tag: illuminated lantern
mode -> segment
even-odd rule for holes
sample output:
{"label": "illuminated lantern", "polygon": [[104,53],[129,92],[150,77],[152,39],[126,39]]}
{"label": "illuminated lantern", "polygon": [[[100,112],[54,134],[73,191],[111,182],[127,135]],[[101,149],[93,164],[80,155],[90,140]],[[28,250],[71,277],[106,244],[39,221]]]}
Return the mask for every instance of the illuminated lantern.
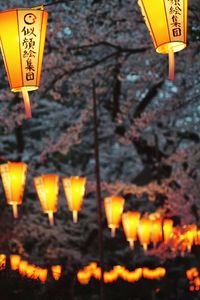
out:
{"label": "illuminated lantern", "polygon": [[127,212],[122,215],[122,223],[123,227],[126,237],[126,238],[130,245],[130,248],[133,249],[134,245],[134,241],[136,241],[137,237],[137,231],[139,223],[140,215],[140,213],[138,212]]}
{"label": "illuminated lantern", "polygon": [[168,54],[169,58],[169,79],[174,80],[174,52],[177,52],[183,49],[187,46],[187,20],[188,0],[171,0],[173,1],[165,0],[138,0],[139,5],[147,27],[150,33],[155,48],[158,53],[164,54]]}
{"label": "illuminated lantern", "polygon": [[40,79],[46,31],[48,13],[44,11],[42,5],[39,9],[23,9],[25,8],[7,10],[7,11],[0,12],[0,32],[1,48],[5,66],[11,89],[14,92],[22,92],[26,114],[26,118],[31,118],[31,111],[28,92],[38,89],[40,84]]}
{"label": "illuminated lantern", "polygon": [[10,255],[10,262],[11,270],[15,271],[16,270],[18,269],[20,264],[21,258],[19,255]]}
{"label": "illuminated lantern", "polygon": [[6,255],[4,254],[0,254],[0,270],[4,270],[6,267]]}
{"label": "illuminated lantern", "polygon": [[165,243],[167,243],[171,237],[173,233],[173,220],[169,219],[165,219],[163,222],[163,231],[164,239]]}
{"label": "illuminated lantern", "polygon": [[25,276],[27,271],[28,262],[23,260],[21,260],[19,266],[19,272],[21,276]]}
{"label": "illuminated lantern", "polygon": [[143,247],[146,252],[149,243],[150,243],[151,230],[152,224],[151,220],[147,218],[142,218],[140,221],[140,223],[138,229],[138,234],[140,242],[143,246]]}
{"label": "illuminated lantern", "polygon": [[151,239],[153,243],[154,247],[156,247],[157,243],[161,241],[162,239],[162,222],[160,218],[152,221],[152,226]]}
{"label": "illuminated lantern", "polygon": [[55,280],[59,280],[61,276],[62,268],[60,265],[55,265],[51,266],[52,275]]}
{"label": "illuminated lantern", "polygon": [[39,273],[39,280],[44,284],[46,282],[48,274],[48,270],[46,269],[40,268]]}
{"label": "illuminated lantern", "polygon": [[53,225],[54,223],[53,212],[54,214],[57,210],[58,193],[59,189],[59,176],[52,174],[46,174],[48,175],[43,175],[39,177],[34,178],[34,182],[35,186],[41,205],[44,212],[48,214],[50,224]]}
{"label": "illuminated lantern", "polygon": [[189,225],[187,228],[187,229],[184,235],[185,237],[186,242],[188,251],[190,252],[191,250],[192,245],[194,244],[197,233],[197,229],[196,225]]}
{"label": "illuminated lantern", "polygon": [[122,211],[123,213],[124,203],[125,201],[123,197],[117,196],[112,196],[104,199],[104,204],[105,212],[107,220],[108,226],[111,230],[112,234],[112,238],[113,236],[114,238],[116,229],[120,226]]}
{"label": "illuminated lantern", "polygon": [[85,285],[89,283],[91,277],[91,273],[87,271],[79,271],[77,275],[77,278],[80,284]]}
{"label": "illuminated lantern", "polygon": [[80,210],[83,202],[83,198],[85,191],[86,179],[85,177],[81,177],[75,176],[76,177],[64,178],[63,179],[63,185],[67,201],[68,205],[70,211],[72,211],[74,224],[75,223],[76,223],[78,219],[78,213]]}
{"label": "illuminated lantern", "polygon": [[18,211],[17,206],[21,204],[24,192],[25,183],[27,170],[27,166],[25,163],[21,162],[7,162],[9,163],[0,165],[0,170],[3,184],[6,196],[7,202],[10,206],[11,204],[13,208],[13,214],[16,219],[18,216]]}

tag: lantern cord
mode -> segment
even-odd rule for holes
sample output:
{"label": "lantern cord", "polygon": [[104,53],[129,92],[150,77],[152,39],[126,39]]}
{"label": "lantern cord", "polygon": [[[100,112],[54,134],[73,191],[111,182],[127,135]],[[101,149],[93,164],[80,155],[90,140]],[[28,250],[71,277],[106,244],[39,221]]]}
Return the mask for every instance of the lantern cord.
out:
{"label": "lantern cord", "polygon": [[18,218],[18,208],[16,203],[13,203],[12,205],[13,211],[13,215],[15,219]]}
{"label": "lantern cord", "polygon": [[111,230],[111,236],[114,238],[116,234],[116,228],[112,227]]}
{"label": "lantern cord", "polygon": [[133,250],[134,248],[134,240],[129,240],[130,249]]}
{"label": "lantern cord", "polygon": [[78,211],[74,211],[72,212],[73,216],[73,222],[76,223],[77,223],[78,219]]}
{"label": "lantern cord", "polygon": [[21,89],[23,97],[24,103],[25,113],[26,119],[28,119],[32,118],[31,110],[30,101],[27,89],[25,88],[27,87],[22,87]]}
{"label": "lantern cord", "polygon": [[101,188],[100,170],[99,155],[99,147],[98,126],[97,107],[96,90],[96,86],[94,78],[92,81],[93,102],[93,117],[94,135],[95,165],[96,185],[97,208],[98,210],[98,227],[99,247],[100,265],[102,272],[101,271],[100,286],[100,300],[104,300],[104,249],[103,244],[102,213],[102,209]]}
{"label": "lantern cord", "polygon": [[169,80],[172,80],[172,82],[175,78],[175,59],[174,52],[172,48],[170,48],[168,53],[169,61]]}
{"label": "lantern cord", "polygon": [[52,211],[48,211],[48,216],[50,225],[52,225],[53,227],[54,223],[54,219],[53,212]]}

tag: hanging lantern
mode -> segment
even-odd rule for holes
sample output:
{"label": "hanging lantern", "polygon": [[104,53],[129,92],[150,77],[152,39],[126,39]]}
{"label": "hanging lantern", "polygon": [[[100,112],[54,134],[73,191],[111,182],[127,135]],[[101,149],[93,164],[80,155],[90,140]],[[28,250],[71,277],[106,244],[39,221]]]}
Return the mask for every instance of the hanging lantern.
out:
{"label": "hanging lantern", "polygon": [[127,212],[122,215],[122,223],[123,227],[126,237],[126,238],[130,245],[130,248],[133,249],[134,245],[135,240],[136,242],[137,236],[137,231],[139,223],[140,215],[140,213],[138,212]]}
{"label": "hanging lantern", "polygon": [[152,224],[150,219],[146,218],[142,218],[140,221],[140,223],[138,229],[138,234],[140,242],[142,245],[145,251],[146,251],[148,246],[150,242],[151,230]]}
{"label": "hanging lantern", "polygon": [[157,243],[161,241],[162,241],[162,221],[159,217],[158,219],[152,221],[152,226],[151,239],[153,243],[154,247],[156,247]]}
{"label": "hanging lantern", "polygon": [[163,223],[163,230],[164,240],[166,244],[170,239],[172,235],[173,231],[173,220],[169,219],[165,219]]}
{"label": "hanging lantern", "polygon": [[4,270],[6,267],[6,255],[4,254],[0,254],[0,270]]}
{"label": "hanging lantern", "polygon": [[46,269],[40,268],[39,272],[38,276],[39,274],[39,280],[44,284],[46,282],[48,274],[48,270]]}
{"label": "hanging lantern", "polygon": [[11,270],[15,271],[16,270],[18,269],[20,264],[21,258],[19,255],[10,255],[10,262]]}
{"label": "hanging lantern", "polygon": [[48,13],[44,11],[42,6],[36,9],[23,9],[25,8],[7,10],[7,11],[0,12],[0,41],[2,53],[11,89],[14,92],[22,92],[26,114],[26,118],[31,118],[31,110],[28,92],[38,89],[40,84],[40,79],[46,31]]}
{"label": "hanging lantern", "polygon": [[21,162],[8,162],[8,163],[0,165],[0,170],[3,184],[6,196],[7,202],[10,206],[11,204],[13,208],[13,214],[16,219],[18,216],[18,211],[17,206],[21,204],[24,192],[25,183],[27,170],[27,166],[25,163]]}
{"label": "hanging lantern", "polygon": [[153,1],[145,0],[138,0],[139,5],[152,39],[157,53],[168,54],[169,58],[169,79],[174,81],[174,52],[177,52],[183,49],[187,46],[187,20],[188,0],[151,0]]}
{"label": "hanging lantern", "polygon": [[51,267],[52,275],[55,280],[59,280],[61,276],[62,269],[61,265],[52,265]]}
{"label": "hanging lantern", "polygon": [[121,221],[121,217],[123,210],[125,201],[123,197],[117,196],[112,196],[104,199],[104,204],[105,212],[107,220],[108,226],[111,230],[112,234],[112,238],[113,236],[114,238],[116,229],[119,227]]}
{"label": "hanging lantern", "polygon": [[73,222],[76,223],[77,223],[78,217],[78,213],[80,210],[83,202],[83,198],[85,191],[86,179],[85,177],[81,177],[75,176],[76,177],[64,178],[63,179],[63,185],[67,201],[68,205],[70,211],[72,211],[73,217]]}
{"label": "hanging lantern", "polygon": [[34,182],[35,186],[41,205],[44,212],[48,214],[50,224],[53,225],[54,223],[53,212],[54,214],[57,210],[58,193],[59,189],[59,178],[57,175],[51,174],[46,174],[48,175],[43,175],[39,177],[34,178]]}
{"label": "hanging lantern", "polygon": [[19,272],[21,276],[25,276],[26,275],[27,265],[28,267],[28,262],[23,260],[21,260],[19,266]]}

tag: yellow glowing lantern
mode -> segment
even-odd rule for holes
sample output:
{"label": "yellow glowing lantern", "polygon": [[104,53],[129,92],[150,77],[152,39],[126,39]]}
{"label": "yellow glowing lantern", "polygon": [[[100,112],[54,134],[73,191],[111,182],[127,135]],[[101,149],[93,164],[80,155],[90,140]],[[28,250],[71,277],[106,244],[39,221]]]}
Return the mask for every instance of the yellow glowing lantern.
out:
{"label": "yellow glowing lantern", "polygon": [[123,197],[117,196],[112,196],[104,199],[104,204],[105,212],[107,220],[108,226],[111,230],[113,238],[115,236],[115,232],[116,230],[119,226],[121,221],[121,217],[123,210],[125,201]]}
{"label": "yellow glowing lantern", "polygon": [[14,271],[18,269],[20,264],[21,258],[19,255],[10,255],[10,264],[11,270],[15,270]]}
{"label": "yellow glowing lantern", "polygon": [[0,270],[4,270],[6,267],[6,255],[4,254],[0,254]]}
{"label": "yellow glowing lantern", "polygon": [[21,204],[24,192],[25,182],[26,178],[27,166],[25,163],[21,162],[7,162],[9,163],[0,165],[0,170],[3,184],[6,196],[7,202],[10,206],[11,204],[13,208],[13,214],[16,219],[18,216],[18,211],[17,206]]}
{"label": "yellow glowing lantern", "polygon": [[136,242],[137,236],[137,231],[139,223],[140,215],[140,213],[138,212],[127,212],[122,215],[122,223],[123,227],[126,237],[126,238],[130,245],[130,248],[133,249],[134,245],[135,240]]}
{"label": "yellow glowing lantern", "polygon": [[52,265],[51,267],[52,275],[55,280],[59,280],[61,276],[62,269],[61,265]]}
{"label": "yellow glowing lantern", "polygon": [[46,269],[40,268],[39,273],[38,272],[39,277],[38,277],[40,281],[44,284],[46,282],[48,274],[48,270]]}
{"label": "yellow glowing lantern", "polygon": [[82,270],[77,273],[77,278],[80,284],[84,285],[88,284],[91,278],[91,273],[88,271],[84,271]]}
{"label": "yellow glowing lantern", "polygon": [[191,225],[188,226],[184,235],[185,237],[187,248],[190,253],[192,246],[195,242],[195,240],[197,233],[197,229],[196,225],[191,224]]}
{"label": "yellow glowing lantern", "polygon": [[162,241],[162,220],[159,218],[152,221],[152,226],[151,239],[153,243],[154,247],[156,247],[157,243],[161,241]]}
{"label": "yellow glowing lantern", "polygon": [[140,242],[142,245],[145,251],[146,251],[148,246],[150,242],[151,231],[152,227],[152,223],[150,219],[146,218],[142,218],[140,221],[140,223],[138,229],[138,234]]}
{"label": "yellow glowing lantern", "polygon": [[187,22],[188,0],[150,0],[138,0],[139,5],[152,39],[155,48],[158,53],[165,54],[169,54],[169,79],[174,80],[174,52],[177,52],[183,49],[187,46]]}
{"label": "yellow glowing lantern", "polygon": [[85,177],[81,177],[75,176],[76,177],[64,178],[63,179],[63,185],[67,201],[69,209],[73,214],[73,219],[74,223],[76,223],[78,219],[78,213],[80,210],[83,202],[83,198],[85,191],[86,179]]}
{"label": "yellow glowing lantern", "polygon": [[54,214],[57,210],[58,195],[59,187],[59,176],[52,174],[46,174],[48,175],[43,175],[39,177],[34,178],[34,182],[35,186],[41,205],[44,212],[48,214],[50,224],[53,225],[54,223],[53,212]]}
{"label": "yellow glowing lantern", "polygon": [[0,42],[5,66],[11,89],[14,92],[22,92],[23,96],[26,115],[26,118],[31,118],[31,111],[28,92],[38,89],[40,84],[40,79],[45,39],[48,14],[41,5],[40,9],[33,9],[22,8],[9,10],[0,12]]}
{"label": "yellow glowing lantern", "polygon": [[21,260],[19,266],[19,272],[21,276],[25,276],[27,271],[28,263],[27,261]]}
{"label": "yellow glowing lantern", "polygon": [[166,244],[170,239],[172,237],[173,229],[173,220],[169,219],[165,219],[163,222],[163,230],[164,240]]}

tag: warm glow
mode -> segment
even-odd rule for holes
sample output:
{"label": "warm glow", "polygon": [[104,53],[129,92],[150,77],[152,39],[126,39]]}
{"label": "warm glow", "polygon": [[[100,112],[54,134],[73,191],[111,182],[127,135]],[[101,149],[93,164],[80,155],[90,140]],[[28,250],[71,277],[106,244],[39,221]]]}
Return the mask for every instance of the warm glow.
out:
{"label": "warm glow", "polygon": [[13,208],[13,214],[16,219],[18,217],[18,213],[17,206],[21,204],[24,192],[25,183],[27,170],[27,166],[25,163],[21,162],[7,162],[9,163],[0,165],[0,169],[3,185],[5,191],[7,202],[10,206],[11,204]]}
{"label": "warm glow", "polygon": [[55,280],[59,280],[61,276],[62,269],[61,265],[55,265],[51,266],[52,275]]}
{"label": "warm glow", "polygon": [[138,230],[138,234],[140,242],[143,246],[144,250],[146,251],[148,246],[150,242],[150,239],[152,227],[152,223],[150,219],[146,218],[142,218],[140,221],[139,227]]}
{"label": "warm glow", "polygon": [[39,275],[38,273],[39,277],[39,280],[44,284],[46,282],[48,274],[48,270],[46,269],[40,268],[39,271]]}
{"label": "warm glow", "polygon": [[126,237],[126,238],[130,245],[130,248],[133,249],[134,245],[134,241],[136,241],[137,237],[137,229],[139,224],[140,214],[139,212],[127,212],[122,215],[122,223],[123,227]]}
{"label": "warm glow", "polygon": [[4,254],[0,254],[0,270],[4,270],[6,267],[6,255]]}
{"label": "warm glow", "polygon": [[169,219],[165,219],[163,222],[163,229],[164,241],[167,243],[172,236],[173,230],[173,220]]}
{"label": "warm glow", "polygon": [[112,196],[104,199],[104,204],[105,212],[107,220],[108,226],[111,230],[112,232],[112,236],[115,236],[115,230],[120,226],[122,211],[123,213],[124,203],[125,201],[123,197],[117,196]]}
{"label": "warm glow", "polygon": [[162,221],[160,218],[152,221],[152,226],[151,239],[153,243],[154,247],[156,247],[157,243],[161,241],[162,241]]}
{"label": "warm glow", "polygon": [[34,182],[37,193],[43,210],[43,212],[48,214],[50,224],[53,225],[54,223],[53,215],[57,210],[58,193],[59,189],[59,178],[57,175],[51,174],[46,174],[48,175],[43,175],[39,177],[34,178]]}
{"label": "warm glow", "polygon": [[10,264],[11,270],[15,270],[14,271],[18,269],[19,268],[20,260],[21,262],[21,257],[18,255],[10,255]]}
{"label": "warm glow", "polygon": [[27,271],[28,262],[23,260],[21,260],[19,266],[19,272],[21,276],[25,276]]}
{"label": "warm glow", "polygon": [[80,177],[76,176],[76,177],[63,178],[63,185],[67,201],[69,209],[73,214],[73,219],[74,223],[76,223],[78,218],[78,213],[82,207],[83,199],[85,192],[86,178],[84,177]]}
{"label": "warm glow", "polygon": [[31,110],[29,102],[28,91],[32,91],[39,88],[43,54],[46,32],[48,13],[42,9],[29,9],[22,8],[18,9],[13,9],[1,12],[0,13],[0,25],[1,47],[3,58],[11,89],[14,92],[22,92],[24,100],[26,115],[27,119],[31,117]]}
{"label": "warm glow", "polygon": [[139,5],[147,27],[150,33],[152,40],[157,52],[164,54],[169,54],[170,66],[169,71],[170,79],[174,80],[174,53],[183,49],[187,46],[187,20],[188,4],[188,0],[181,0],[172,2],[168,0],[138,0]]}
{"label": "warm glow", "polygon": [[86,271],[79,271],[77,275],[77,280],[78,278],[79,283],[85,285],[89,283],[91,276],[90,272]]}

